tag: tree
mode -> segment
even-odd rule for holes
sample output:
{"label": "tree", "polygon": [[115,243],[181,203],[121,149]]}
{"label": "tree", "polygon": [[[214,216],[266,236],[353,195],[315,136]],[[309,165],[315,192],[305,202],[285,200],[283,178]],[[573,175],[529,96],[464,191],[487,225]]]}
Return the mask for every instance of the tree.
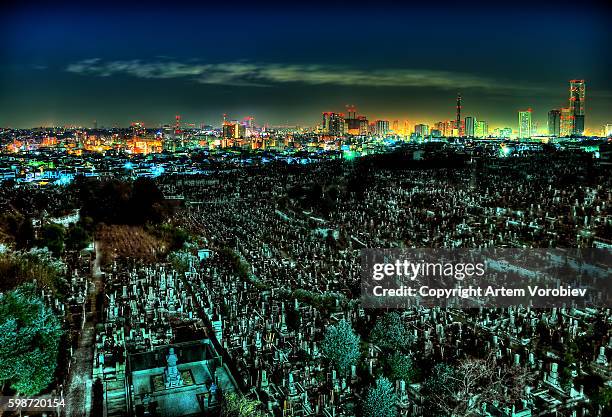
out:
{"label": "tree", "polygon": [[421,392],[431,406],[428,411],[430,415],[441,416],[465,416],[474,415],[483,405],[495,402],[501,407],[513,405],[522,395],[524,388],[528,381],[528,376],[526,368],[518,366],[498,366],[493,357],[482,359],[466,359],[462,361],[455,367],[445,364],[437,364],[434,368],[432,376],[425,381]]}
{"label": "tree", "polygon": [[266,414],[263,411],[261,407],[261,402],[249,399],[246,397],[232,392],[223,396],[221,404],[221,417],[265,417]]}
{"label": "tree", "polygon": [[322,352],[340,371],[345,373],[349,371],[351,366],[355,364],[360,356],[360,338],[353,330],[351,324],[342,318],[337,325],[328,326],[322,345]]}
{"label": "tree", "polygon": [[396,395],[394,391],[393,386],[389,380],[385,377],[381,377],[376,380],[376,386],[368,389],[363,405],[363,415],[366,417],[392,417],[396,415]]}
{"label": "tree", "polygon": [[198,258],[194,255],[188,249],[185,249],[172,252],[168,255],[168,259],[176,270],[180,273],[184,273],[189,271],[190,266],[197,266],[198,262]]}
{"label": "tree", "polygon": [[391,357],[388,362],[389,366],[389,373],[390,377],[394,380],[403,380],[408,383],[414,380],[417,373],[413,362],[411,357],[407,355],[403,354],[399,352],[395,352]]}
{"label": "tree", "polygon": [[0,382],[9,383],[11,388],[21,394],[29,396],[37,395],[42,391],[53,381],[58,355],[59,343],[62,332],[59,321],[52,311],[38,295],[38,291],[33,284],[20,286],[16,290],[0,295]]}
{"label": "tree", "polygon": [[66,265],[62,261],[52,257],[48,249],[41,249],[35,248],[27,252],[9,252],[0,254],[0,292],[13,289],[21,284],[36,281],[40,287],[53,291],[57,296],[65,295],[67,283],[64,277],[66,269]]}
{"label": "tree", "polygon": [[72,250],[79,251],[87,247],[91,238],[87,231],[79,224],[71,224],[68,229],[66,240],[66,245],[67,249]]}
{"label": "tree", "polygon": [[385,314],[377,320],[373,329],[370,335],[372,341],[377,345],[384,348],[403,350],[413,342],[413,338],[409,333],[399,314],[395,312],[391,312]]}
{"label": "tree", "polygon": [[63,252],[64,248],[64,243],[66,234],[66,230],[63,226],[59,224],[52,223],[45,225],[42,229],[42,234],[40,242],[40,247],[45,247],[49,249],[55,256],[59,256]]}
{"label": "tree", "polygon": [[35,234],[34,229],[31,218],[25,217],[19,225],[15,233],[15,240],[17,249],[30,249],[34,243],[35,239]]}

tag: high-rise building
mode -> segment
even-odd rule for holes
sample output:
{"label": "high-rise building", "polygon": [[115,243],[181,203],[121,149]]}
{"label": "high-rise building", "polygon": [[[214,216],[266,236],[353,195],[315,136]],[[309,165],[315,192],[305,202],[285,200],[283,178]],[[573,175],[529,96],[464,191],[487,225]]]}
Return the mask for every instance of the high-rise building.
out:
{"label": "high-rise building", "polygon": [[561,111],[558,109],[553,109],[548,112],[548,135],[557,137],[560,136],[560,123]]}
{"label": "high-rise building", "polygon": [[389,131],[389,121],[387,120],[376,120],[375,125],[375,134],[378,136],[385,136]]}
{"label": "high-rise building", "polygon": [[447,123],[443,121],[441,121],[436,123],[435,122],[434,129],[439,131],[442,137],[443,136],[447,136],[446,130],[447,126]]}
{"label": "high-rise building", "polygon": [[604,127],[604,135],[607,137],[612,137],[612,123],[607,123]]}
{"label": "high-rise building", "polygon": [[410,123],[408,120],[404,120],[403,135],[405,136],[409,136],[411,132]]}
{"label": "high-rise building", "polygon": [[428,135],[429,133],[429,126],[425,124],[418,124],[416,125],[415,126],[415,134],[420,137],[424,137]]}
{"label": "high-rise building", "polygon": [[367,135],[367,119],[363,116],[357,116],[357,108],[353,105],[347,105],[347,116],[345,119],[345,132],[351,135],[357,136],[358,135]]}
{"label": "high-rise building", "polygon": [[324,135],[337,136],[343,136],[345,132],[345,121],[343,113],[323,112],[322,128],[322,132]]}
{"label": "high-rise building", "polygon": [[512,128],[508,127],[507,127],[500,129],[500,138],[510,138],[512,135]]}
{"label": "high-rise building", "polygon": [[474,137],[476,120],[473,116],[469,116],[465,118],[465,136],[468,137]]}
{"label": "high-rise building", "polygon": [[399,120],[394,120],[392,123],[392,129],[393,133],[397,135],[397,134],[401,133],[399,132],[400,128],[400,124]]}
{"label": "high-rise building", "polygon": [[229,121],[225,120],[223,123],[223,129],[222,134],[224,139],[237,139],[245,137],[246,130],[245,126],[237,121]]}
{"label": "high-rise building", "polygon": [[530,107],[526,110],[518,112],[518,122],[519,138],[531,138],[532,120],[532,111]]}
{"label": "high-rise building", "polygon": [[574,116],[572,108],[562,108],[560,112],[560,136],[564,137],[572,135],[574,132]]}
{"label": "high-rise building", "polygon": [[457,96],[456,113],[456,124],[455,126],[458,131],[457,134],[460,137],[464,135],[464,131],[462,130],[461,119],[462,100],[461,95],[459,92]]}
{"label": "high-rise building", "polygon": [[[485,121],[480,120],[476,122],[474,136],[478,138],[484,138],[488,136],[488,123]],[[466,129],[467,131],[467,126]]]}
{"label": "high-rise building", "polygon": [[573,127],[572,134],[577,135],[581,135],[584,133],[585,121],[585,80],[570,80],[570,102],[569,106],[572,111],[573,117]]}

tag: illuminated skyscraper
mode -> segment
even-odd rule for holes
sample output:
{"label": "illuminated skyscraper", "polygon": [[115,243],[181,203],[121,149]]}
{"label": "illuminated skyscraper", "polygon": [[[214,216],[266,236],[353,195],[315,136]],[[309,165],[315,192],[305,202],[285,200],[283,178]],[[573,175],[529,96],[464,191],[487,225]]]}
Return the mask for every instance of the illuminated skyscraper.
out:
{"label": "illuminated skyscraper", "polygon": [[469,116],[465,118],[465,136],[468,137],[474,137],[476,120],[473,116]]}
{"label": "illuminated skyscraper", "polygon": [[526,110],[518,112],[518,122],[519,138],[531,138],[532,120],[532,111],[530,107]]}
{"label": "illuminated skyscraper", "polygon": [[224,139],[234,139],[245,138],[246,130],[245,126],[237,121],[230,121],[224,120],[223,125],[223,129],[222,133]]}
{"label": "illuminated skyscraper", "polygon": [[572,134],[577,135],[583,135],[585,124],[585,84],[584,80],[570,80],[570,104],[569,106],[572,111],[574,118]]}
{"label": "illuminated skyscraper", "polygon": [[560,123],[561,111],[558,109],[554,109],[549,111],[548,116],[548,135],[557,137],[560,136]]}
{"label": "illuminated skyscraper", "polygon": [[357,108],[353,105],[346,105],[347,112],[347,116],[345,120],[345,126],[346,132],[350,135],[359,135],[364,134],[362,127],[363,121],[361,116],[357,118]]}
{"label": "illuminated skyscraper", "polygon": [[375,134],[379,136],[385,136],[389,131],[389,121],[387,120],[376,120],[375,125]]}
{"label": "illuminated skyscraper", "polygon": [[[476,122],[474,136],[478,138],[484,138],[488,136],[488,123],[485,121],[480,120]],[[467,131],[467,126],[466,129]]]}
{"label": "illuminated skyscraper", "polygon": [[335,136],[343,136],[345,132],[345,122],[343,113],[323,112],[322,129],[322,133],[326,135]]}
{"label": "illuminated skyscraper", "polygon": [[410,122],[408,120],[404,120],[403,133],[403,135],[408,136],[411,134]]}
{"label": "illuminated skyscraper", "polygon": [[604,127],[604,135],[607,137],[612,137],[612,123],[607,123]]}
{"label": "illuminated skyscraper", "polygon": [[415,126],[415,134],[420,137],[424,137],[428,135],[429,133],[429,126],[425,124],[418,124],[416,125]]}
{"label": "illuminated skyscraper", "polygon": [[508,127],[506,127],[501,129],[500,130],[499,138],[510,138],[512,135],[512,128]]}
{"label": "illuminated skyscraper", "polygon": [[457,132],[460,137],[464,135],[464,132],[462,128],[461,117],[461,112],[462,106],[461,102],[462,102],[461,94],[459,92],[457,96],[456,113],[456,123],[455,127],[459,131]]}
{"label": "illuminated skyscraper", "polygon": [[434,129],[439,131],[440,132],[442,136],[447,136],[447,123],[442,121],[435,123],[434,128]]}
{"label": "illuminated skyscraper", "polygon": [[560,136],[566,137],[572,135],[574,131],[574,116],[572,108],[562,108],[560,112]]}

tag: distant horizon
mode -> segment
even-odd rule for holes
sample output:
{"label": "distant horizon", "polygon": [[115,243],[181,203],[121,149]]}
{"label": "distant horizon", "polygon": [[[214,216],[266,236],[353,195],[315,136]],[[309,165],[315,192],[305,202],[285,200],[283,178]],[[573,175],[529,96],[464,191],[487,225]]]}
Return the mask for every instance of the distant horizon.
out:
{"label": "distant horizon", "polygon": [[569,106],[569,79],[586,80],[586,130],[597,131],[612,120],[612,78],[609,74],[612,32],[603,9],[587,4],[571,9],[572,23],[571,37],[567,33],[568,10],[561,4],[530,4],[529,13],[496,5],[484,7],[389,5],[365,8],[355,2],[354,7],[260,6],[249,5],[207,6],[193,4],[170,7],[154,4],[145,7],[81,4],[49,6],[14,5],[0,14],[0,125],[20,128],[55,125],[92,126],[94,120],[105,126],[126,126],[136,120],[151,126],[172,123],[175,114],[192,123],[217,124],[225,112],[234,120],[253,115],[260,124],[313,126],[318,124],[322,111],[345,112],[345,105],[353,105],[370,120],[407,120],[412,124],[454,120],[456,92],[463,94],[463,115],[487,121],[490,127],[517,127],[517,111],[532,107],[534,122],[544,128],[548,111]]}

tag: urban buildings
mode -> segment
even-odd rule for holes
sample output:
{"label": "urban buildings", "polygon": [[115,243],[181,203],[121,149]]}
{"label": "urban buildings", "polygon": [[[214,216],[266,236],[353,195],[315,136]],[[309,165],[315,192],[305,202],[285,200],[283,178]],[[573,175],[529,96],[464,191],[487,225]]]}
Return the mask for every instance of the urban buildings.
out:
{"label": "urban buildings", "polygon": [[475,126],[476,120],[473,116],[469,116],[465,118],[465,136],[468,137],[474,137],[475,135]]}
{"label": "urban buildings", "polygon": [[607,123],[604,127],[604,136],[608,137],[612,137],[612,123]]}
{"label": "urban buildings", "polygon": [[574,132],[574,114],[572,108],[567,107],[560,110],[560,136],[564,137],[571,136]]}
{"label": "urban buildings", "polygon": [[528,108],[527,110],[519,111],[518,114],[518,129],[519,133],[518,138],[523,139],[530,138],[532,133],[532,109]]}
{"label": "urban buildings", "polygon": [[323,113],[322,130],[321,128],[323,134],[331,136],[341,136],[345,134],[345,129],[346,125],[343,113],[325,112]]}
{"label": "urban buildings", "polygon": [[376,136],[386,136],[389,131],[389,121],[387,120],[376,120],[375,125],[375,132],[374,132]]}
{"label": "urban buildings", "polygon": [[570,107],[573,117],[573,123],[572,134],[578,136],[583,136],[585,125],[585,80],[574,80],[570,80]]}
{"label": "urban buildings", "polygon": [[548,135],[556,137],[560,136],[560,123],[561,111],[558,109],[554,109],[549,111],[548,116],[548,121],[547,125],[548,129]]}
{"label": "urban buildings", "polygon": [[457,130],[457,136],[461,137],[464,135],[464,131],[462,128],[461,110],[462,108],[462,98],[460,93],[457,94],[456,107],[456,122],[455,127]]}
{"label": "urban buildings", "polygon": [[419,124],[415,125],[415,135],[418,137],[426,137],[429,133],[429,126],[425,124]]}
{"label": "urban buildings", "polygon": [[476,121],[474,136],[477,138],[484,138],[488,136],[489,135],[488,130],[488,124],[485,120],[481,120]]}

